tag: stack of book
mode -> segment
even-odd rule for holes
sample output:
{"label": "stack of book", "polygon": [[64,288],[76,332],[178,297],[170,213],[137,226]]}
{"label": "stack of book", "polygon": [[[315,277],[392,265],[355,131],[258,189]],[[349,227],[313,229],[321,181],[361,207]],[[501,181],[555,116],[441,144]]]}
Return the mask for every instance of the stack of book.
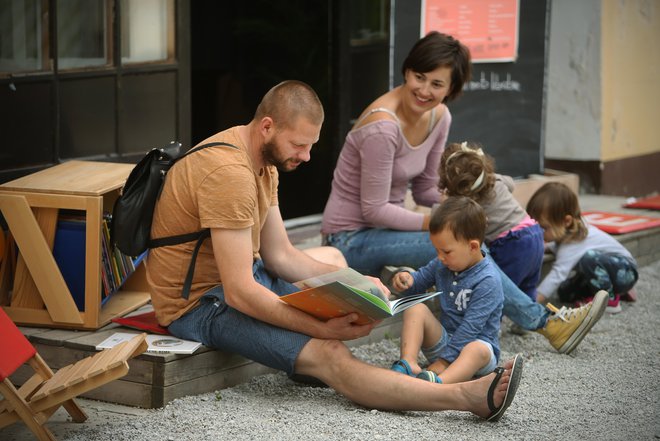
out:
{"label": "stack of book", "polygon": [[108,296],[117,291],[144,258],[148,252],[145,252],[141,255],[133,258],[124,254],[117,248],[111,245],[109,224],[112,217],[110,213],[105,213],[103,218],[102,231],[102,265],[101,269],[102,273],[102,297],[104,300]]}

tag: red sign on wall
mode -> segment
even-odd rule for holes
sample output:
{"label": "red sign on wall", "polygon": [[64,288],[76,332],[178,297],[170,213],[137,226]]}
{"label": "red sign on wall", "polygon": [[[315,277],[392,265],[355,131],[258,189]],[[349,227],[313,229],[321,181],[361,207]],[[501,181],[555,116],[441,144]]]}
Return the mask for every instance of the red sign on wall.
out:
{"label": "red sign on wall", "polygon": [[458,39],[470,49],[473,62],[506,62],[515,61],[517,57],[518,45],[519,0],[423,0],[422,7],[422,36],[433,30],[452,35]]}

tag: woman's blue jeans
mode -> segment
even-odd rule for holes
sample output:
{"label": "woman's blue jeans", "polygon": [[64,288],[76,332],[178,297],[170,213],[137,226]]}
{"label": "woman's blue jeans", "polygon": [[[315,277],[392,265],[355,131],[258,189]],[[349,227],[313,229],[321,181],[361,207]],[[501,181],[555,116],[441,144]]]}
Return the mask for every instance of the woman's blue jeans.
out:
{"label": "woman's blue jeans", "polygon": [[[360,230],[346,231],[327,235],[327,244],[336,247],[342,252],[350,267],[362,273],[378,277],[383,267],[388,265],[395,266],[407,266],[418,268],[423,266],[436,257],[437,253],[430,240],[428,231],[405,231],[371,228],[358,229]],[[504,304],[503,313],[515,323],[524,329],[535,330],[545,326],[549,312],[544,306],[533,301],[523,292],[500,270],[504,295]],[[488,253],[487,248],[483,246],[484,251]]]}

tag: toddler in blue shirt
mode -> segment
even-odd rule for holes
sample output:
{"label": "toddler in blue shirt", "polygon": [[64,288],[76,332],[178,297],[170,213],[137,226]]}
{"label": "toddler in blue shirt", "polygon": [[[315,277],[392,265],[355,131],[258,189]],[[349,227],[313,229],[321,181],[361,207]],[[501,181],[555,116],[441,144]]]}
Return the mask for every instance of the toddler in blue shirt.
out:
{"label": "toddler in blue shirt", "polygon": [[[394,287],[404,295],[423,292],[434,286],[436,290],[441,291],[439,321],[426,304],[419,304],[404,311],[400,353],[401,359],[392,364],[392,370],[434,382],[443,383],[457,383],[488,374],[496,368],[500,352],[498,336],[503,305],[503,291],[498,271],[491,259],[486,259],[481,249],[486,227],[486,218],[483,208],[469,197],[448,197],[433,214],[429,225],[430,239],[439,255],[425,266],[412,273],[404,271],[395,274],[393,281]],[[420,348],[430,364],[425,371],[419,366],[418,357]]]}

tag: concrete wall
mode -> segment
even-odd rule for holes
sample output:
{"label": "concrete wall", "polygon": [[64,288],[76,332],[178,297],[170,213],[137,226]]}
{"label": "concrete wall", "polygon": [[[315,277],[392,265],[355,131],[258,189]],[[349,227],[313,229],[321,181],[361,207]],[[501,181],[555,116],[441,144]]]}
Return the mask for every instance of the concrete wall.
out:
{"label": "concrete wall", "polygon": [[545,125],[544,141],[545,145],[544,157],[546,167],[578,173],[580,178],[581,191],[624,196],[643,196],[660,190],[660,181],[657,177],[657,170],[660,166],[660,138],[653,131],[659,120],[657,106],[660,99],[660,1],[656,0],[552,0],[549,30]]}
{"label": "concrete wall", "polygon": [[599,160],[601,151],[601,53],[600,49],[601,35],[601,0],[553,0],[551,4],[547,72],[546,120],[545,133],[545,157],[557,159]]}
{"label": "concrete wall", "polygon": [[646,154],[660,151],[660,138],[657,131],[660,115],[658,108],[660,101],[660,2],[656,0],[603,0],[602,5],[602,39],[601,43],[602,63],[602,103],[601,160],[608,161]]}

